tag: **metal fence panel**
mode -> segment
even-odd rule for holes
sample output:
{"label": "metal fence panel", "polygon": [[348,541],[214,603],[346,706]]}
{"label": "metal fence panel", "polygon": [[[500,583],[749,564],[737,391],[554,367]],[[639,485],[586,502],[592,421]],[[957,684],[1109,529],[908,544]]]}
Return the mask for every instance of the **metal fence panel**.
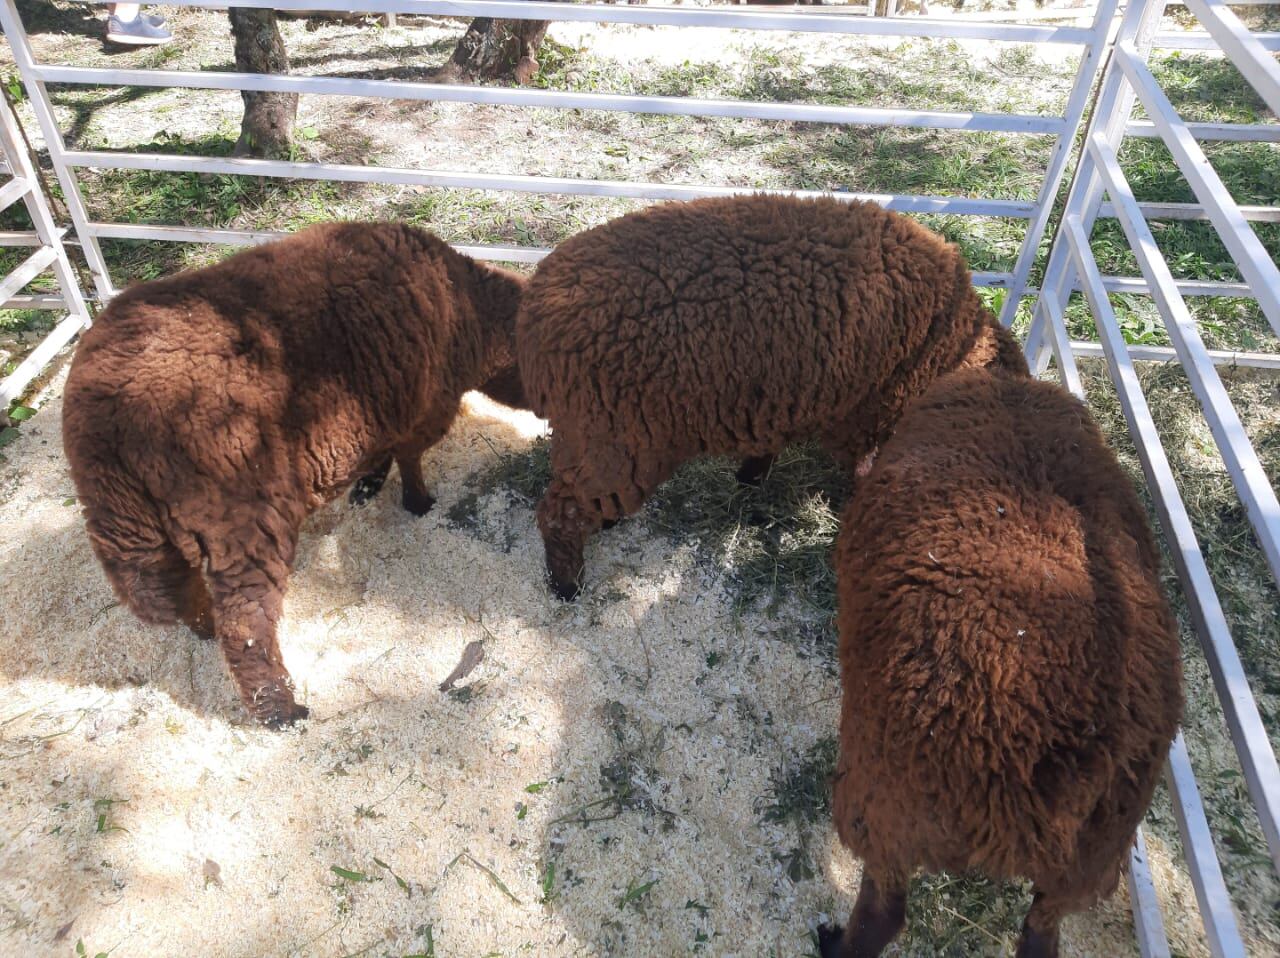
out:
{"label": "metal fence panel", "polygon": [[[1083,51],[1062,117],[571,92],[343,78],[158,70],[114,70],[37,63],[13,0],[0,0],[0,15],[101,301],[115,292],[98,239],[246,245],[273,240],[275,232],[94,221],[85,208],[77,177],[78,168],[150,170],[661,200],[758,192],[745,187],[664,183],[68,149],[50,106],[47,83],[233,90],[278,90],[303,94],[880,126],[902,126],[1056,137],[1036,200],[783,190],[766,192],[867,200],[904,213],[999,217],[1026,221],[1027,228],[1013,270],[976,274],[976,283],[1010,290],[1000,319],[1010,324],[1024,296],[1037,294],[1026,354],[1040,372],[1053,357],[1065,387],[1084,396],[1077,356],[1103,358],[1138,454],[1272,859],[1280,869],[1280,771],[1201,549],[1137,376],[1134,363],[1178,361],[1186,371],[1273,571],[1280,577],[1280,507],[1214,366],[1235,364],[1280,369],[1280,354],[1205,348],[1183,296],[1251,296],[1280,333],[1280,275],[1248,223],[1280,221],[1280,207],[1236,205],[1196,141],[1279,142],[1280,123],[1183,122],[1145,64],[1152,47],[1223,50],[1273,110],[1280,104],[1280,69],[1269,52],[1280,48],[1280,34],[1251,34],[1222,0],[1185,0],[1206,31],[1189,35],[1160,33],[1166,0],[1132,0],[1111,37],[1119,0],[1101,0],[1088,28],[862,16],[861,11],[769,11],[504,0],[283,0],[175,1],[179,5],[528,19],[869,36],[944,38],[1075,45]],[[1243,945],[1182,736],[1170,751],[1167,778],[1211,951],[1216,955],[1242,955]],[[1147,219],[1211,222],[1240,267],[1245,282],[1175,280],[1155,247]],[[1162,139],[1193,187],[1198,203],[1138,203],[1129,190],[1116,157],[1124,136]],[[1170,954],[1141,833],[1130,860],[1129,884],[1138,939],[1143,955]],[[1150,295],[1162,313],[1173,347],[1127,345],[1108,297],[1116,292]],[[28,276],[52,264],[61,274],[65,255],[47,253],[62,237],[46,210],[37,237],[0,233],[0,246],[36,247],[16,276],[0,281],[0,292],[14,301],[49,303],[50,297],[18,295]],[[1087,135],[1039,292],[1028,284],[1094,85],[1109,53],[1112,61],[1100,85]],[[1088,243],[1097,218],[1117,217],[1142,267],[1139,277],[1101,275]],[[88,312],[73,281],[70,314],[22,366],[28,379],[87,322]],[[1065,321],[1068,300],[1083,291],[1099,331],[1097,343],[1072,341]],[[549,252],[544,247],[459,246],[479,258],[532,263]],[[21,171],[0,190],[0,207],[27,196]],[[1131,118],[1139,99],[1151,119]]]}

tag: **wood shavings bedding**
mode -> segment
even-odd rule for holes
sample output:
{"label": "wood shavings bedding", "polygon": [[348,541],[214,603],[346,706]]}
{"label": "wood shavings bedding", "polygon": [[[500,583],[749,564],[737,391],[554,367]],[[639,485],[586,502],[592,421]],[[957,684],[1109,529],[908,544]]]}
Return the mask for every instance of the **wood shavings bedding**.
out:
{"label": "wood shavings bedding", "polygon": [[[473,397],[451,435],[424,458],[439,505],[422,520],[401,510],[394,476],[378,500],[360,509],[336,502],[308,522],[289,591],[280,643],[313,718],[295,730],[275,734],[247,723],[215,647],[180,628],[145,628],[116,604],[84,536],[59,442],[60,401],[47,403],[0,467],[0,913],[0,954],[71,956],[80,940],[90,955],[403,955],[804,955],[813,952],[812,924],[848,910],[858,871],[822,815],[809,824],[770,814],[780,779],[835,734],[839,689],[831,669],[775,635],[788,623],[735,612],[717,582],[686,546],[675,548],[634,519],[601,536],[590,564],[598,576],[578,606],[564,607],[548,596],[532,510],[496,492],[482,501],[481,520],[506,522],[505,538],[479,536],[448,521],[449,508],[499,452],[525,448],[543,424]],[[1065,928],[1066,954],[1135,954],[1124,892]],[[439,690],[471,642],[483,640],[485,658],[447,693]],[[1191,902],[1185,875],[1168,865],[1169,850],[1152,843],[1159,880]],[[1186,955],[1201,952],[1186,916],[1165,914]]]}

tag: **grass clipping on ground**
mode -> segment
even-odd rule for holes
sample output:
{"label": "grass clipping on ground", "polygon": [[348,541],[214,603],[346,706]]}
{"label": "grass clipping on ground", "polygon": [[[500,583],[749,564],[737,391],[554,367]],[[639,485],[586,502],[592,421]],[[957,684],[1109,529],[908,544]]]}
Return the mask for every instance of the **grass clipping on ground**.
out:
{"label": "grass clipping on ground", "polygon": [[[0,820],[0,951],[16,954],[87,954],[337,955],[814,954],[813,925],[850,908],[858,868],[831,831],[828,802],[838,708],[830,579],[825,563],[843,485],[832,467],[807,448],[787,452],[761,490],[739,488],[729,462],[695,462],[669,483],[642,514],[601,535],[588,552],[589,588],[573,607],[548,598],[532,508],[547,469],[540,422],[473,397],[451,435],[425,458],[439,506],[420,521],[399,509],[397,480],[366,508],[335,502],[308,521],[281,628],[284,655],[314,718],[281,735],[246,724],[216,648],[179,628],[145,628],[117,605],[87,545],[60,445],[60,402],[52,400],[5,451],[0,478]],[[1028,900],[1026,889],[938,876],[918,881],[899,953],[985,954],[1011,947]],[[1066,924],[1066,954],[1135,953],[1124,893]],[[1149,841],[1166,903],[1194,901],[1183,867],[1159,835]],[[1181,954],[1203,954],[1193,906],[1165,914]],[[472,643],[482,643],[483,660],[446,692],[439,689]]]}

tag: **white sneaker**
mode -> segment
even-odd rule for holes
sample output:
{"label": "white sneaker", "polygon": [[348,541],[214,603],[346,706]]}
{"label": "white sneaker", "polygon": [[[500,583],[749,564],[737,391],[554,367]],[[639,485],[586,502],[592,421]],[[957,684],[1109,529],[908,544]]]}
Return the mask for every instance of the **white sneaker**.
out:
{"label": "white sneaker", "polygon": [[107,18],[106,40],[117,44],[136,46],[151,46],[164,44],[172,40],[172,34],[162,26],[163,19],[140,14],[131,21],[123,21],[113,15]]}

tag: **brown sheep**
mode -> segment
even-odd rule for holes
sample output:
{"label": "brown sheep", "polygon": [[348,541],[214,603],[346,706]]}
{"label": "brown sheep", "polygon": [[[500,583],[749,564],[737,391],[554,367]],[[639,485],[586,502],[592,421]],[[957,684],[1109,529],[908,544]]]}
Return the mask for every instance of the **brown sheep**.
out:
{"label": "brown sheep", "polygon": [[980,872],[994,879],[1030,878],[1035,890],[1018,949],[1019,956],[1056,956],[1059,920],[1113,892],[1137,827],[1150,801],[1181,713],[1180,656],[1175,623],[1159,583],[1159,555],[1140,500],[1082,404],[1054,385],[978,369],[948,374],[908,409],[846,509],[836,551],[843,703],[833,809],[839,837],[865,864],[860,892],[847,931],[825,930],[823,956],[877,956],[904,924],[908,880],[916,869]]}
{"label": "brown sheep", "polygon": [[423,483],[420,456],[449,430],[464,391],[480,387],[500,402],[523,403],[513,352],[514,322],[523,281],[519,276],[472,261],[428,233],[398,224],[323,224],[204,268],[130,288],[115,298],[78,345],[65,391],[64,443],[93,547],[118,595],[143,622],[159,624],[185,623],[203,637],[217,637],[246,708],[266,725],[281,726],[309,714],[295,700],[275,635],[300,526],[307,514],[357,480],[353,502],[377,493],[394,458],[401,471],[405,509],[422,516],[434,503]]}
{"label": "brown sheep", "polygon": [[998,362],[1025,371],[1018,345],[981,304],[960,250],[911,220],[869,204],[757,195],[654,206],[576,235],[542,261],[526,289],[517,326],[517,355],[530,403],[551,425],[552,481],[537,510],[553,589],[570,600],[580,590],[584,543],[603,526],[639,509],[648,495],[684,461],[706,453],[747,457],[739,478],[750,481],[766,471],[772,456],[793,441],[816,437],[848,461],[859,461],[885,438],[905,401],[923,390],[938,374],[962,364]]}

